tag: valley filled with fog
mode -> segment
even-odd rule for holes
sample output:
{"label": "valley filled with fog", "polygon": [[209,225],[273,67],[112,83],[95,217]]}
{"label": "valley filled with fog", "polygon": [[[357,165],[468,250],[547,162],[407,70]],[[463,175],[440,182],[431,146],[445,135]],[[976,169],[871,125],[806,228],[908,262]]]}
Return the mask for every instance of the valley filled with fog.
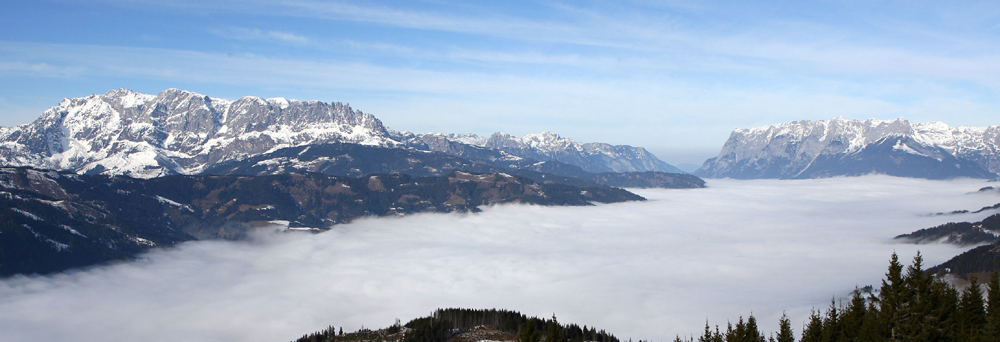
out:
{"label": "valley filled with fog", "polygon": [[676,334],[700,334],[706,319],[725,328],[726,322],[753,312],[766,332],[774,331],[782,312],[788,313],[797,337],[811,309],[825,309],[833,298],[847,297],[856,286],[878,285],[894,250],[907,265],[919,248],[929,268],[972,247],[893,243],[893,236],[952,221],[978,221],[992,213],[933,216],[929,214],[964,209],[973,210],[1000,202],[1000,193],[975,191],[991,184],[981,180],[936,181],[880,176],[810,180],[710,180],[706,189],[676,190],[633,190],[649,201],[581,207],[492,206],[477,214],[422,214],[403,217],[362,219],[321,234],[260,232],[249,241],[199,241],[149,253],[140,261],[74,271],[51,276],[20,276],[0,281],[0,340],[59,340],[100,341],[134,339],[173,341],[286,341],[333,324],[346,330],[391,325],[397,317],[404,322],[443,307],[504,308],[544,317],[556,314],[561,322],[597,326],[625,339],[672,340]]}

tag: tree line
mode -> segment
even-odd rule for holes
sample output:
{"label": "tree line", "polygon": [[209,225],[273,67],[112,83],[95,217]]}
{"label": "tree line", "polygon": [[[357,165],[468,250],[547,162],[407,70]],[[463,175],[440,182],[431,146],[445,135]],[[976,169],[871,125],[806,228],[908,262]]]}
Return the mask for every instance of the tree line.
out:
{"label": "tree line", "polygon": [[[876,291],[856,289],[847,304],[838,304],[833,299],[826,310],[814,311],[806,321],[798,339],[787,316],[780,317],[778,331],[766,334],[761,331],[754,316],[742,317],[734,324],[730,321],[723,330],[706,322],[702,335],[685,338],[677,337],[674,342],[884,342],[908,341],[979,342],[1000,341],[1000,276],[994,271],[984,285],[974,275],[970,276],[970,285],[962,289],[924,270],[923,257],[918,252],[911,264],[904,267],[893,253],[885,277]],[[614,335],[592,327],[560,324],[554,314],[551,319],[530,318],[515,311],[491,309],[485,310],[452,308],[438,310],[429,316],[415,319],[401,326],[398,321],[392,328],[375,331],[366,329],[347,335],[333,327],[299,338],[298,342],[400,341],[405,342],[446,342],[455,336],[478,326],[487,326],[516,336],[516,342],[621,342]]]}
{"label": "tree line", "polygon": [[[863,290],[856,289],[847,305],[837,305],[834,300],[825,311],[814,311],[804,325],[799,342],[855,342],[910,341],[979,342],[1000,341],[1000,280],[996,271],[992,272],[984,296],[983,285],[974,275],[970,276],[970,285],[962,290],[923,269],[923,258],[918,252],[912,263],[904,268],[895,252],[891,257],[888,270],[879,290],[865,295]],[[730,323],[723,333],[717,325],[714,330],[706,323],[704,333],[696,339],[692,337],[688,339],[676,338],[677,342],[795,342],[794,334],[787,316],[780,318],[779,331],[766,336],[758,330],[755,318],[751,315],[745,322],[741,317],[735,327]]]}

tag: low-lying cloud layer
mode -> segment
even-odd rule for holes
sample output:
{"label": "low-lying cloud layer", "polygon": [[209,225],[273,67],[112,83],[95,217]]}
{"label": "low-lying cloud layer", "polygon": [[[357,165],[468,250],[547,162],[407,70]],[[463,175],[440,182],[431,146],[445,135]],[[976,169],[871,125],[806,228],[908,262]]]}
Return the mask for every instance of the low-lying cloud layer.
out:
{"label": "low-lying cloud layer", "polygon": [[832,297],[843,298],[857,285],[879,284],[893,250],[908,262],[919,248],[929,265],[942,262],[964,250],[954,246],[893,244],[889,239],[896,235],[954,220],[978,220],[988,215],[931,216],[927,213],[978,208],[1000,202],[1000,194],[968,194],[988,184],[977,180],[932,181],[878,176],[796,181],[751,181],[713,180],[705,190],[638,190],[651,201],[586,207],[495,206],[477,214],[431,214],[361,220],[321,234],[261,234],[252,241],[236,242],[214,241],[195,242],[148,254],[144,260],[45,277],[21,277],[0,281],[0,340],[56,340],[101,341],[134,339],[170,341],[286,341],[332,324],[349,330],[390,325],[396,317],[405,320],[427,314],[438,307],[505,308],[540,316],[557,315],[561,321],[602,327],[624,338],[670,341],[677,334],[697,334],[707,318],[715,325],[752,313],[772,332],[783,310],[792,318],[797,335],[811,308],[825,309]]}

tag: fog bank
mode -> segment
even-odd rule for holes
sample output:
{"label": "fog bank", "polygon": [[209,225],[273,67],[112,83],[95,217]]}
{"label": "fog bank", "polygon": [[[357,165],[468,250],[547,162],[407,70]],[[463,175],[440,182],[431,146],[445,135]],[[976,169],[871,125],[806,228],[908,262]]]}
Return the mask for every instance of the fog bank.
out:
{"label": "fog bank", "polygon": [[773,331],[783,310],[792,318],[797,338],[811,308],[825,309],[832,297],[845,297],[855,286],[878,285],[893,250],[907,263],[919,248],[929,266],[942,262],[966,249],[944,245],[893,244],[892,236],[951,221],[980,220],[991,213],[928,217],[929,213],[978,208],[1000,202],[1000,194],[969,193],[989,184],[980,180],[935,181],[873,176],[795,181],[761,180],[711,180],[705,190],[635,190],[650,201],[585,207],[493,206],[477,214],[423,214],[397,218],[363,219],[320,234],[260,232],[251,242],[201,241],[149,253],[144,260],[42,277],[19,277],[0,281],[0,341],[41,340],[107,341],[138,338],[157,341],[286,341],[333,324],[352,331],[362,326],[381,327],[427,314],[438,307],[505,308],[545,317],[555,313],[561,321],[607,329],[621,338],[672,340],[675,334],[698,334],[707,320],[725,327],[725,322],[753,312],[767,331]]}

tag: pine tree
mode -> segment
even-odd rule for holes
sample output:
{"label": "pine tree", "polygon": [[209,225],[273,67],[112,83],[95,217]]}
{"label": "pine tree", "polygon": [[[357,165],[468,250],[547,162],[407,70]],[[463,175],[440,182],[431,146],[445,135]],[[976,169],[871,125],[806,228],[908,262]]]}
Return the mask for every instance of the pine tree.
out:
{"label": "pine tree", "polygon": [[743,320],[741,316],[735,330],[731,322],[727,323],[727,330],[724,336],[725,342],[740,342],[740,334],[743,328]]}
{"label": "pine tree", "polygon": [[870,295],[871,300],[867,307],[867,313],[864,320],[861,325],[856,341],[859,342],[878,342],[883,341],[886,339],[882,333],[885,329],[881,325],[879,309],[877,302],[877,298],[874,298],[874,295]]}
{"label": "pine tree", "polygon": [[922,256],[918,251],[911,265],[906,268],[906,273],[903,280],[897,329],[895,338],[905,340],[930,340],[940,337],[936,330],[939,326],[935,310],[935,299],[931,291],[931,286],[933,279],[924,272]]}
{"label": "pine tree", "polygon": [[714,342],[714,334],[713,336],[711,329],[710,331],[710,326],[707,319],[706,318],[706,323],[704,331],[704,333],[700,338],[699,336],[698,342]]}
{"label": "pine tree", "polygon": [[784,312],[783,315],[779,321],[779,331],[775,342],[794,342],[795,340],[790,321]]}
{"label": "pine tree", "polygon": [[1000,273],[993,271],[987,286],[988,291],[987,298],[987,322],[983,336],[985,341],[1000,341]]}
{"label": "pine tree", "polygon": [[822,324],[822,341],[833,342],[837,341],[841,336],[842,332],[841,319],[838,309],[836,305],[835,299],[831,299],[831,303],[826,315],[823,319]]}
{"label": "pine tree", "polygon": [[801,342],[823,342],[822,338],[823,336],[823,323],[819,313],[815,311],[813,311],[806,326],[803,329]]}
{"label": "pine tree", "polygon": [[517,342],[539,342],[541,339],[541,332],[537,329],[538,319],[532,318],[523,324],[521,328]]}
{"label": "pine tree", "polygon": [[856,341],[862,330],[862,326],[867,316],[867,306],[865,300],[862,296],[860,291],[857,287],[852,294],[850,303],[841,315],[841,322],[842,332],[841,336],[848,341]]}
{"label": "pine tree", "polygon": [[553,314],[552,318],[548,325],[547,330],[547,334],[545,338],[545,342],[566,342],[566,337],[562,327],[559,324],[557,320],[555,315]]}
{"label": "pine tree", "polygon": [[886,279],[882,279],[882,286],[878,297],[879,315],[878,327],[882,329],[881,336],[892,339],[896,339],[897,332],[900,318],[900,310],[902,306],[903,294],[903,283],[902,272],[903,266],[899,263],[897,253],[892,253],[889,267],[886,275]]}
{"label": "pine tree", "polygon": [[986,322],[986,313],[984,309],[983,294],[975,275],[970,276],[970,285],[962,294],[959,309],[958,336],[957,341],[980,341],[983,328],[985,328]]}
{"label": "pine tree", "polygon": [[765,342],[765,338],[763,334],[759,331],[755,318],[752,313],[751,313],[746,322],[743,333],[741,337],[743,342]]}

